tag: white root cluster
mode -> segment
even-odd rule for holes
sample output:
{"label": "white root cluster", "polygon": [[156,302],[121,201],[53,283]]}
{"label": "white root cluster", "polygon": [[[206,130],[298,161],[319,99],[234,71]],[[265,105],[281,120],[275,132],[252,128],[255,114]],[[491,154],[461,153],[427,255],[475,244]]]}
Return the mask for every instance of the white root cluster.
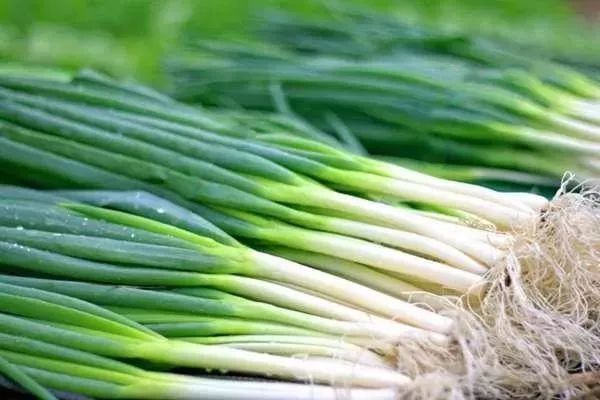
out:
{"label": "white root cluster", "polygon": [[573,374],[597,369],[600,365],[600,195],[590,190],[582,193],[560,193],[541,213],[538,219],[514,232],[516,240],[503,261],[492,267],[486,276],[489,283],[485,296],[477,305],[457,306],[447,312],[456,320],[451,347],[440,347],[421,341],[405,342],[398,346],[396,355],[400,371],[416,378],[410,388],[401,394],[402,399],[459,399],[570,398],[590,390],[583,381],[575,378]]}

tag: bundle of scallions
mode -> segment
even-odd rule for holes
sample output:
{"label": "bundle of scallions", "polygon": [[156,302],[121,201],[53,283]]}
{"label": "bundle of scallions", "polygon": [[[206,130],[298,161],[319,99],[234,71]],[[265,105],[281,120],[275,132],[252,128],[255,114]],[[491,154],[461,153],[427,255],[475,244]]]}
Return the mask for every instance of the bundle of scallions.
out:
{"label": "bundle of scallions", "polygon": [[[502,248],[512,241],[503,231],[517,224],[531,221],[548,201],[533,194],[500,193],[477,186],[438,179],[393,165],[354,155],[308,140],[276,132],[255,134],[239,124],[130,87],[99,79],[87,74],[68,82],[7,78],[0,79],[1,159],[5,165],[7,180],[24,180],[43,186],[147,191],[184,206],[232,236],[264,245],[283,246],[353,261],[417,283],[438,285],[462,293],[473,288],[487,268],[503,256]],[[202,228],[216,240],[231,244],[231,239],[212,228]]]}
{"label": "bundle of scallions", "polygon": [[[45,388],[104,398],[225,399],[291,398],[296,399],[326,398],[335,399],[337,390],[331,387],[255,381],[236,382],[213,378],[196,377],[146,370],[117,361],[113,358],[147,360],[162,366],[184,366],[192,368],[213,368],[300,379],[342,383],[369,386],[374,389],[346,388],[347,393],[355,398],[392,398],[393,389],[376,388],[406,383],[409,379],[391,370],[378,360],[372,360],[377,366],[364,366],[359,362],[349,363],[341,359],[285,357],[238,349],[223,345],[194,343],[193,338],[171,339],[114,311],[83,300],[77,297],[95,298],[95,302],[103,303],[102,297],[110,297],[113,288],[94,285],[78,288],[87,284],[1,275],[0,352],[4,373],[41,398],[54,398]],[[322,348],[332,353],[344,350],[343,343],[322,339]],[[79,293],[78,297],[66,296],[62,292]],[[198,335],[206,334],[199,328]],[[124,295],[125,300],[134,298]]]}
{"label": "bundle of scallions", "polygon": [[[461,295],[472,305],[488,298],[489,270],[500,270],[520,239],[513,232],[525,232],[560,215],[546,199],[529,193],[502,193],[478,186],[437,178],[340,149],[309,138],[323,134],[298,120],[252,114],[217,112],[186,106],[150,89],[85,72],[68,81],[29,77],[0,76],[0,243],[2,333],[32,341],[33,353],[6,347],[0,354],[10,367],[43,386],[101,397],[153,397],[135,386],[152,379],[172,398],[193,398],[205,384],[214,389],[206,398],[245,398],[241,389],[229,381],[155,374],[159,366],[223,370],[313,383],[292,393],[299,398],[335,398],[343,388],[354,398],[389,398],[413,384],[409,359],[398,358],[396,351],[406,343],[427,343],[433,349],[452,345],[457,321],[439,310],[451,299]],[[259,398],[261,383],[272,398],[289,398],[287,384],[248,382],[248,398]],[[82,391],[83,379],[108,385]],[[89,359],[89,369],[70,367],[81,358]],[[498,281],[518,291],[519,280]],[[109,359],[126,359],[134,368]],[[538,271],[550,283],[549,271]]]}
{"label": "bundle of scallions", "polygon": [[[158,197],[143,192],[69,191],[50,193],[3,185],[0,190],[0,290],[0,355],[12,367],[34,383],[6,374],[36,394],[38,383],[55,390],[65,390],[105,398],[152,398],[159,392],[162,398],[298,398],[394,398],[394,387],[405,386],[411,379],[395,371],[385,358],[391,354],[393,343],[415,336],[429,337],[433,342],[445,343],[444,334],[387,319],[375,310],[380,302],[403,311],[414,325],[444,324],[433,329],[448,329],[449,319],[355,283],[235,244],[227,245],[160,220],[169,221],[201,232],[207,228],[218,229],[195,214]],[[302,386],[277,383],[261,384],[268,397],[260,397],[260,383],[245,382],[240,385],[212,379],[180,377],[147,372],[105,357],[144,360],[176,367],[213,369],[327,384],[331,386]],[[88,203],[108,204],[104,208],[73,201],[78,197]],[[284,285],[293,282],[297,289]],[[146,217],[155,213],[157,220]],[[158,382],[146,387],[154,378]]]}
{"label": "bundle of scallions", "polygon": [[442,177],[480,183],[496,188],[527,190],[533,187],[547,195],[552,195],[565,171],[575,172],[580,180],[597,179],[600,174],[600,87],[596,81],[570,68],[484,38],[453,35],[403,24],[383,16],[350,14],[331,22],[306,21],[284,16],[267,19],[262,25],[267,43],[202,43],[192,46],[170,62],[175,97],[185,102],[242,107],[259,110],[278,110],[299,115],[318,128],[330,132],[352,150],[386,157],[403,165]]}

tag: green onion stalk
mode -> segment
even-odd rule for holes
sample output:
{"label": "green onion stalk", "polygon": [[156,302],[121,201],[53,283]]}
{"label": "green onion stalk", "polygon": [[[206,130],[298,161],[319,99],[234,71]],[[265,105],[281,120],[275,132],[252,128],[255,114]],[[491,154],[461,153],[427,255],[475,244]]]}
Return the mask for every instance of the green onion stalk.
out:
{"label": "green onion stalk", "polygon": [[[249,215],[245,213],[238,213],[232,217],[226,214],[211,212],[210,214],[204,213],[225,229],[231,228],[237,231],[242,236],[278,241],[284,240],[276,234],[287,233],[292,234],[302,241],[297,245],[307,248],[314,249],[319,252],[332,253],[353,246],[361,246],[366,249],[371,249],[372,256],[355,252],[347,255],[356,260],[371,264],[376,267],[407,271],[406,267],[398,261],[389,266],[376,258],[377,250],[382,249],[390,257],[402,258],[409,261],[413,265],[421,265],[424,271],[416,273],[437,280],[441,279],[446,280],[450,286],[464,288],[477,281],[477,275],[470,272],[448,267],[441,263],[427,260],[396,250],[391,249],[365,241],[327,233],[302,229],[258,216]],[[285,262],[269,257],[263,254],[251,253],[250,256],[262,264],[271,265],[266,269],[280,268]],[[418,235],[404,235],[410,239],[415,239],[411,245],[417,245],[423,248],[423,242],[430,245],[435,242],[430,240],[422,241]],[[489,245],[483,244],[479,246],[488,251],[485,255],[488,259],[496,256],[500,253]],[[441,270],[448,272],[445,277],[440,277],[429,271]],[[446,252],[447,246],[441,247],[437,252],[457,253],[457,251]],[[282,275],[279,279],[290,279],[288,275]],[[465,260],[464,255],[458,253]],[[322,241],[318,239],[325,239],[328,241]],[[238,215],[242,218],[234,218]],[[476,265],[475,261],[470,263]]]}
{"label": "green onion stalk", "polygon": [[[67,117],[96,126],[105,128],[104,135],[100,135],[101,130],[89,129],[77,124],[70,124],[64,120],[51,120],[57,123],[56,127],[75,132],[63,134],[78,139],[72,141],[87,143],[84,139],[92,133],[98,134],[98,141],[104,142],[103,138],[107,135],[106,129],[116,130],[121,127],[123,136],[129,136],[157,146],[165,146],[170,143],[168,148],[178,152],[184,152],[185,146],[193,146],[189,154],[198,157],[198,152],[210,150],[217,152],[207,156],[208,162],[223,164],[218,166],[226,167],[236,171],[242,172],[242,161],[246,161],[243,171],[254,176],[275,181],[260,182],[265,185],[280,183],[303,185],[309,185],[306,181],[296,175],[283,172],[281,167],[288,168],[317,179],[333,182],[338,185],[350,186],[355,190],[361,190],[360,183],[356,182],[365,177],[358,172],[370,173],[368,177],[381,180],[382,176],[370,176],[381,172],[376,167],[362,164],[369,164],[363,160],[344,160],[344,153],[338,154],[311,154],[315,153],[327,153],[328,147],[318,147],[317,143],[295,144],[299,146],[310,146],[310,152],[303,157],[290,155],[289,160],[284,160],[289,154],[258,143],[250,143],[223,136],[231,130],[244,129],[236,125],[229,128],[218,128],[218,119],[207,127],[215,130],[223,135],[210,134],[199,129],[193,130],[192,126],[198,126],[197,118],[190,118],[184,115],[192,112],[185,108],[176,111],[174,105],[169,108],[173,110],[173,115],[160,119],[152,118],[152,112],[147,112],[140,115],[133,115],[129,112],[123,114],[112,108],[103,112],[113,111],[113,113],[98,115],[82,112],[88,110],[83,104],[78,104],[84,108],[72,108],[73,104],[62,101],[40,104],[41,97],[8,90],[6,94],[11,93],[16,96],[14,100],[21,99],[34,116],[48,116],[42,109],[57,116],[60,109]],[[196,159],[197,164],[193,164],[188,160],[182,161],[181,168],[186,164],[188,170],[197,170],[198,176],[206,176],[210,172],[214,172],[217,176],[233,186],[240,189],[258,193],[258,189],[253,189],[251,183],[227,174],[219,168],[210,169],[208,165]],[[72,85],[66,85],[54,82],[46,82],[51,95],[60,98],[64,96],[75,96],[82,91],[75,88],[86,84],[75,80]],[[39,82],[29,84],[21,80],[6,78],[8,86],[17,85],[17,89],[27,92],[34,91],[46,92],[43,84]],[[119,140],[114,134],[110,138],[114,141],[129,148],[137,143],[137,151],[146,150],[158,159],[162,155],[169,154],[149,150],[148,146],[140,146],[136,141]],[[224,161],[220,159],[219,155],[241,155],[233,150],[227,152],[221,146],[230,146],[243,151],[252,153],[239,160],[232,161],[228,159]],[[78,96],[74,100],[79,99],[83,103],[88,102],[104,104],[108,101],[115,101],[116,99],[99,99],[87,96]],[[11,105],[7,103],[7,113],[11,115],[6,117],[19,119],[20,112],[16,109],[11,110]],[[338,176],[343,173],[335,166],[352,169],[354,173],[347,176],[345,180]],[[164,132],[157,128],[153,130],[154,126],[173,129],[173,132]],[[430,202],[434,199],[420,199],[412,197],[408,200]],[[216,145],[207,147],[200,141],[208,141]],[[200,175],[199,165],[209,169]],[[498,200],[499,195],[493,196],[489,193],[490,201]],[[283,164],[276,170],[272,164],[274,162]],[[469,191],[464,187],[458,187],[457,192]],[[378,188],[377,191],[386,192],[393,189]],[[124,155],[134,155],[123,148]],[[363,191],[371,192],[373,189],[362,187]],[[124,112],[129,108],[133,104],[127,104],[124,108]],[[140,127],[143,122],[147,125],[147,130]],[[201,113],[197,112],[192,116],[201,117]],[[126,121],[121,120],[115,115],[121,115]],[[408,193],[398,197],[409,196],[415,196]],[[138,121],[138,125],[128,121]],[[262,160],[252,156],[257,154]],[[110,119],[113,123],[112,128],[109,124]],[[408,180],[411,175],[406,171]],[[273,161],[266,165],[264,161]],[[34,118],[27,118],[33,123]],[[38,112],[34,109],[42,107]],[[180,164],[176,160],[171,163]],[[352,171],[343,170],[348,174]],[[268,174],[266,168],[271,169]],[[172,123],[177,120],[179,124]],[[55,89],[58,93],[54,94]]]}
{"label": "green onion stalk", "polygon": [[[354,344],[339,338],[330,337],[305,329],[278,324],[239,318],[211,317],[182,312],[142,309],[138,308],[113,306],[106,306],[110,310],[127,317],[166,337],[205,344],[228,345],[253,351],[274,354],[294,356],[324,356],[341,359],[367,365],[380,366],[385,365],[383,358],[361,346],[369,346],[368,339],[361,341],[357,338],[353,338],[359,345]],[[381,346],[378,350],[390,352]]]}
{"label": "green onion stalk", "polygon": [[430,291],[392,275],[380,272],[375,269],[369,268],[364,265],[348,261],[335,257],[294,249],[287,247],[270,247],[265,250],[271,254],[277,255],[345,278],[362,283],[381,292],[390,294],[395,297],[404,299],[413,303],[421,304],[435,309],[442,308],[447,305],[446,301],[431,293]]}
{"label": "green onion stalk", "polygon": [[338,360],[322,358],[304,359],[284,357],[229,348],[198,344],[165,338],[121,316],[87,302],[70,297],[21,285],[2,284],[2,313],[0,317],[0,333],[37,340],[111,357],[143,359],[178,366],[227,370],[301,380],[311,379],[315,382],[348,384],[361,386],[382,387],[407,384],[410,379],[392,370],[348,363]]}
{"label": "green onion stalk", "polygon": [[[203,178],[221,181],[233,189],[242,190],[251,195],[261,196],[264,200],[316,207],[325,202],[350,206],[348,213],[357,213],[363,208],[360,204],[354,205],[346,198],[334,194],[295,174],[284,176],[266,176],[263,165],[252,177],[240,176],[235,172],[198,160],[197,152],[215,148],[223,150],[223,155],[235,156],[237,152],[223,149],[223,145],[234,145],[235,138],[220,138],[217,146],[194,146],[199,141],[180,136],[197,134],[190,126],[171,126],[174,132],[163,136],[155,128],[143,129],[140,137],[137,133],[140,124],[126,121],[110,128],[121,132],[120,137],[108,132],[56,117],[58,111],[47,102],[35,105],[27,100],[27,104],[18,105],[8,101],[4,106],[7,135],[50,150],[64,148],[61,154],[73,157],[75,152],[85,149],[93,141],[103,149],[85,154],[89,163],[102,163],[105,168],[109,166],[104,150],[114,152],[121,151],[112,158],[121,164],[130,163],[129,173],[138,179],[164,180],[167,176],[173,190],[181,190],[175,187],[187,182],[180,174],[191,173],[202,183]],[[237,144],[240,150],[254,150],[259,156],[268,156],[271,160],[315,178],[363,192],[389,195],[403,200],[438,204],[453,208],[462,208],[466,211],[481,215],[503,227],[524,217],[510,208],[519,206],[503,199],[501,195],[488,193],[485,201],[464,196],[470,190],[464,187],[435,192],[414,181],[409,172],[405,172],[406,177],[401,184],[387,176],[375,175],[383,167],[371,166],[354,166],[355,171],[339,168],[311,159],[310,154],[306,157],[296,156],[281,151],[245,141]],[[76,116],[71,113],[73,106],[65,105],[68,117],[83,118],[88,123],[92,119],[108,129],[107,123],[115,122],[115,118],[110,115],[97,119],[84,109],[79,109]],[[318,225],[299,211],[284,210],[288,218],[310,226]],[[169,157],[182,152],[190,157],[173,159],[163,167],[156,165],[148,170],[148,163],[165,162]],[[357,164],[361,161],[349,162],[334,154],[330,163]],[[38,131],[25,131],[16,127],[12,130],[13,124],[21,124]],[[174,143],[173,150],[165,150],[156,146],[165,146],[167,142]],[[53,138],[47,138],[40,130],[52,130]],[[499,202],[490,210],[486,209],[488,202]],[[157,123],[164,127],[163,121],[145,121],[152,125]],[[315,158],[327,158],[328,154],[315,154]],[[303,189],[305,195],[299,199],[295,197]],[[326,152],[328,149],[310,149],[314,152]],[[64,141],[70,141],[72,145],[63,148]],[[188,154],[184,145],[193,146]],[[46,107],[46,111],[36,110],[36,107]],[[128,139],[128,135],[135,136],[136,140]],[[214,153],[210,161],[216,163]],[[388,174],[399,174],[397,170]],[[140,139],[146,141],[142,145]]]}
{"label": "green onion stalk", "polygon": [[[148,371],[132,365],[90,353],[39,341],[1,334],[2,336],[19,344],[36,348],[29,351],[22,346],[15,351],[3,348],[0,352],[17,368],[52,390],[75,393],[96,398],[115,399],[151,399],[155,398],[180,400],[187,399],[273,399],[336,399],[343,395],[358,399],[393,399],[396,393],[393,389],[338,388],[314,384],[308,385],[282,382],[245,380],[233,380]],[[43,397],[28,386],[23,387],[40,398],[53,399],[56,397]]]}
{"label": "green onion stalk", "polygon": [[[288,335],[310,337],[345,337],[350,342],[386,350],[385,343],[390,341],[387,337],[381,338],[381,332],[386,326],[378,326],[373,321],[368,328],[329,319],[325,319],[276,307],[269,304],[238,300],[217,293],[201,296],[205,290],[194,290],[192,295],[131,287],[120,287],[108,285],[93,284],[77,281],[55,280],[6,275],[2,277],[2,281],[45,290],[52,291],[94,303],[121,312],[126,316],[150,324],[150,321],[162,321],[158,328],[169,337],[192,336],[202,337],[212,333],[216,335],[242,333],[257,335],[269,334]],[[435,342],[435,336],[424,335]],[[380,328],[378,333],[375,328]],[[158,327],[153,325],[149,328]]]}
{"label": "green onion stalk", "polygon": [[21,387],[41,400],[56,400],[56,397],[49,391],[33,379],[21,368],[5,359],[4,357],[0,356],[0,373],[5,376],[11,379],[11,381],[17,383]]}
{"label": "green onion stalk", "polygon": [[[350,58],[370,59],[378,55],[391,55],[405,50],[443,57],[448,56],[456,57],[447,59],[453,67],[452,61],[462,60],[468,61],[479,67],[485,67],[492,72],[508,73],[514,84],[526,82],[522,89],[532,92],[544,93],[545,89],[539,89],[535,84],[536,79],[549,83],[561,90],[578,95],[584,98],[598,98],[600,93],[596,82],[582,70],[577,70],[541,54],[530,48],[522,47],[493,38],[450,32],[435,28],[403,23],[400,19],[364,10],[359,11],[346,9],[338,11],[344,18],[336,18],[334,22],[315,19],[310,20],[284,14],[267,14],[259,32],[268,42],[280,44],[287,49],[292,49],[302,53],[332,55]],[[210,48],[218,48],[230,54],[241,54],[246,55],[254,53],[248,44],[243,48],[236,45],[225,46],[213,43]],[[263,55],[277,58],[282,57],[284,53],[264,45],[259,47]],[[523,71],[531,71],[535,73],[528,76],[533,80],[528,82],[524,78]],[[448,70],[436,71],[440,74],[453,74],[458,71]]]}
{"label": "green onion stalk", "polygon": [[[399,148],[406,135],[421,147],[429,148],[429,137],[446,139],[451,142],[501,145],[505,148],[526,149],[531,153],[544,155],[548,160],[553,151],[566,161],[562,168],[575,167],[586,178],[595,176],[600,133],[597,122],[582,120],[598,113],[593,108],[581,106],[583,116],[570,117],[575,111],[562,112],[539,104],[523,95],[487,82],[467,82],[449,83],[445,80],[434,81],[423,72],[410,71],[414,66],[404,64],[401,56],[397,61],[374,61],[367,65],[363,62],[340,60],[307,60],[303,58],[275,61],[269,59],[249,60],[239,59],[236,66],[230,61],[191,68],[180,73],[180,92],[175,95],[185,101],[219,105],[220,98],[230,96],[245,106],[264,110],[272,109],[273,102],[270,87],[277,81],[293,109],[317,126],[328,129],[324,115],[332,113],[344,119],[350,130],[360,138],[373,141],[370,125],[389,129],[396,138]],[[467,164],[476,161],[466,158],[462,161]],[[519,162],[524,163],[526,157],[520,157]],[[446,63],[439,63],[439,68],[444,68]],[[532,166],[525,172],[530,172],[536,166]],[[268,64],[276,67],[268,70]],[[443,152],[438,156],[443,160]]]}
{"label": "green onion stalk", "polygon": [[[65,277],[115,284],[120,282],[137,285],[173,286],[177,287],[204,286],[224,292],[220,297],[235,302],[245,301],[237,295],[330,318],[352,321],[357,324],[326,329],[342,329],[341,334],[352,333],[354,329],[370,334],[404,335],[422,329],[443,333],[450,329],[450,320],[404,301],[351,281],[280,258],[246,248],[222,245],[215,241],[163,223],[118,211],[71,203],[67,207],[87,213],[79,214],[44,203],[13,199],[20,191],[12,190],[13,200],[4,200],[0,221],[0,239],[3,252],[2,264]],[[300,287],[307,287],[317,293],[325,293],[338,301],[333,301],[271,282],[264,279],[290,283]],[[340,301],[365,309],[380,317],[336,303]],[[395,317],[409,325],[388,322],[381,317]],[[92,216],[120,222],[120,225],[90,218]],[[318,319],[323,329],[328,325],[327,321]],[[373,321],[379,323],[385,330],[372,325]],[[302,325],[307,323],[301,319],[296,324]],[[158,245],[163,236],[166,241]],[[140,228],[129,228],[133,224]]]}
{"label": "green onion stalk", "polygon": [[[172,102],[165,113],[165,102],[123,89],[110,91],[76,80],[71,84],[52,82],[28,82],[6,78],[6,100],[3,104],[3,137],[6,162],[20,167],[11,174],[22,175],[50,186],[85,185],[103,189],[140,189],[158,194],[186,206],[235,236],[271,241],[281,237],[281,231],[310,238],[308,232],[298,227],[335,234],[323,236],[327,240],[304,240],[299,244],[317,252],[338,253],[337,241],[340,235],[357,239],[352,246],[368,241],[387,244],[423,254],[470,272],[476,272],[498,259],[503,252],[494,247],[511,241],[505,235],[454,223],[440,223],[396,204],[402,202],[433,205],[442,210],[457,210],[491,222],[502,230],[532,218],[545,201],[533,195],[520,198],[478,187],[435,178],[393,165],[360,157],[308,140],[276,135],[270,140],[264,135],[243,138],[243,128],[236,124],[228,125],[220,119]],[[463,290],[469,278],[464,276],[446,284]],[[381,268],[375,260],[360,258],[350,253],[351,260]],[[387,204],[364,197],[380,196],[393,199],[395,204]],[[57,176],[56,183],[38,174]],[[64,167],[63,163],[81,166],[75,170]],[[391,229],[407,233],[389,234]],[[462,240],[462,235],[476,240]],[[281,141],[292,143],[282,147]]]}
{"label": "green onion stalk", "polygon": [[[185,292],[142,289],[131,287],[93,284],[76,281],[57,280],[34,278],[16,275],[0,277],[3,282],[54,292],[97,304],[125,317],[129,320],[139,322],[151,331],[171,338],[201,338],[238,335],[250,335],[254,337],[269,337],[273,340],[285,336],[293,337],[313,345],[319,340],[339,343],[338,347],[344,347],[342,340],[388,354],[392,352],[387,343],[394,343],[386,338],[379,338],[375,330],[358,329],[351,324],[324,319],[275,307],[271,305],[238,299],[213,291],[197,288]],[[376,359],[381,366],[381,359],[365,349],[359,356],[372,364]],[[387,327],[378,326],[380,331]],[[285,340],[278,340],[284,344]]]}
{"label": "green onion stalk", "polygon": [[[225,399],[250,398],[310,398],[335,398],[342,387],[292,384],[268,381],[252,381],[236,382],[210,377],[198,377],[145,370],[111,359],[134,357],[199,368],[212,364],[217,370],[224,370],[228,354],[240,356],[234,369],[245,370],[249,365],[242,360],[254,357],[263,358],[263,362],[285,358],[241,350],[210,344],[195,344],[169,340],[119,315],[89,303],[66,296],[22,286],[2,284],[3,310],[1,315],[0,350],[3,373],[39,398],[50,399],[56,398],[47,390],[71,392],[99,398],[161,398],[177,399],[196,398],[221,398]],[[344,387],[345,390],[362,398],[393,398],[395,389],[364,389]],[[179,346],[188,347],[189,353],[159,355],[163,351],[176,350]],[[327,363],[323,360],[290,359],[295,364]],[[300,379],[308,374],[313,380],[319,381],[308,368],[291,378]],[[271,376],[286,376],[294,371],[284,366],[285,371],[276,372]],[[343,363],[331,361],[330,367],[343,368]],[[390,371],[380,366],[381,373],[386,374]],[[360,375],[362,366],[353,375]],[[269,369],[265,363],[260,369]],[[199,357],[200,352],[209,358]],[[256,374],[254,367],[250,372]]]}
{"label": "green onion stalk", "polygon": [[556,179],[540,173],[523,172],[512,170],[508,168],[483,167],[477,166],[437,163],[412,159],[405,157],[400,158],[398,157],[382,156],[383,160],[438,177],[480,185],[492,188],[496,190],[512,190],[517,189],[524,192],[529,190],[533,190],[546,197],[551,197],[555,194]]}
{"label": "green onion stalk", "polygon": [[227,336],[193,337],[186,337],[182,340],[191,341],[197,343],[208,344],[242,349],[251,351],[300,357],[318,356],[345,360],[366,365],[379,366],[386,366],[385,361],[361,347],[341,341],[337,339],[298,336],[256,335],[225,335]]}
{"label": "green onion stalk", "polygon": [[[0,77],[0,183],[0,249],[3,286],[49,292],[106,308],[66,311],[64,297],[53,297],[51,305],[7,293],[0,332],[112,357],[133,358],[180,367],[233,369],[237,371],[328,383],[383,387],[409,384],[419,363],[438,371],[457,372],[444,363],[472,360],[482,366],[474,372],[498,377],[491,386],[474,388],[483,397],[496,388],[503,393],[520,393],[497,382],[513,382],[528,393],[546,393],[561,377],[544,371],[563,371],[565,348],[587,368],[597,359],[597,348],[582,320],[591,321],[598,315],[572,298],[582,298],[591,306],[599,301],[597,275],[589,266],[597,266],[597,204],[590,194],[567,194],[549,202],[538,195],[498,191],[435,177],[344,150],[303,135],[287,135],[284,130],[310,132],[312,126],[268,123],[258,126],[224,113],[189,107],[142,87],[122,84],[86,72],[68,83],[41,79]],[[406,360],[395,365],[401,373],[380,367],[370,352],[366,359],[349,357],[349,348],[332,345],[342,336],[348,343]],[[456,319],[439,312],[457,297],[466,300],[468,311],[455,302]],[[375,112],[388,118],[397,116],[378,103]],[[559,139],[578,142],[581,137],[562,135]],[[38,191],[10,185],[17,184],[51,190]],[[460,355],[447,347],[459,343]],[[44,384],[40,376],[25,370],[35,380]],[[498,107],[505,97],[488,102]],[[300,354],[302,359],[279,355]],[[311,376],[298,371],[309,367]],[[70,301],[68,307],[85,307]]]}
{"label": "green onion stalk", "polygon": [[[171,62],[175,96],[187,102],[222,105],[233,103],[257,110],[277,110],[302,116],[315,126],[331,133],[352,149],[357,147],[345,140],[339,128],[331,123],[331,115],[343,119],[347,131],[355,134],[370,153],[413,158],[422,161],[503,168],[530,173],[543,173],[545,177],[554,179],[554,188],[566,170],[574,171],[584,180],[598,177],[600,92],[598,83],[568,68],[504,49],[490,41],[459,37],[412,27],[374,17],[364,24],[360,16],[352,15],[336,24],[288,20],[268,22],[271,43],[267,45],[204,43],[192,47],[191,56]],[[485,157],[498,151],[508,153],[510,157]],[[194,59],[193,53],[202,53],[202,58]]]}

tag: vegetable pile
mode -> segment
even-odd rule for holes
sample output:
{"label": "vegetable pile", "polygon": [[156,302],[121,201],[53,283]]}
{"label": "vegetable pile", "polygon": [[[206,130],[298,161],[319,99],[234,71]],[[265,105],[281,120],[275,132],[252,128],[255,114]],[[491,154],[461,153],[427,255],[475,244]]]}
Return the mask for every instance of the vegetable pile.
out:
{"label": "vegetable pile", "polygon": [[532,187],[551,198],[566,170],[574,172],[580,181],[597,180],[600,170],[600,87],[596,81],[569,67],[491,39],[452,34],[406,25],[379,15],[350,13],[332,21],[306,21],[279,15],[265,21],[263,25],[265,43],[199,43],[170,62],[175,97],[186,102],[228,106],[235,105],[258,110],[277,110],[301,116],[316,127],[332,133],[350,150],[388,157],[394,162],[445,178],[462,180],[510,190],[528,190]]}
{"label": "vegetable pile", "polygon": [[[597,307],[600,303],[597,249],[600,243],[598,205],[592,193],[566,194],[552,201],[531,193],[504,192],[436,177],[344,150],[319,130],[297,119],[251,112],[196,109],[142,86],[114,81],[88,71],[68,80],[0,75],[0,309],[0,368],[19,385],[50,399],[46,388],[104,398],[298,398],[393,398],[399,394],[430,399],[453,390],[465,396],[507,397],[529,393],[554,394],[582,389],[566,383],[571,369],[590,370],[600,359]],[[232,382],[232,374],[250,375],[250,380]],[[227,375],[198,376],[210,369]],[[440,379],[434,388],[427,380]]]}

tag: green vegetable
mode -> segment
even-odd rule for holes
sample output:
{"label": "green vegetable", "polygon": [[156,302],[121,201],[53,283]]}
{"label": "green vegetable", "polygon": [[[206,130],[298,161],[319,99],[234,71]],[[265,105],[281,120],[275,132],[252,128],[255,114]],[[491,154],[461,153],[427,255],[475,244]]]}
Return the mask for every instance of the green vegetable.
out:
{"label": "green vegetable", "polygon": [[[403,24],[386,16],[348,11],[334,22],[306,21],[288,16],[276,16],[265,21],[268,43],[254,46],[247,43],[202,43],[191,47],[185,59],[174,58],[170,64],[176,97],[187,102],[225,106],[232,102],[254,110],[291,112],[304,118],[312,125],[336,136],[340,130],[330,126],[331,114],[343,121],[346,130],[356,137],[370,153],[462,166],[505,168],[513,171],[540,174],[556,188],[565,170],[577,172],[580,180],[597,177],[600,148],[600,86],[594,80],[564,66],[506,46],[500,42],[479,37],[464,36]],[[519,189],[523,174],[504,174],[503,178]],[[369,191],[381,190],[382,184],[376,181]],[[286,99],[286,109],[278,106],[280,96]],[[286,148],[300,149],[287,143],[277,143]],[[303,155],[315,150],[301,149]],[[301,137],[307,136],[294,131],[288,131]],[[371,177],[360,182],[374,182]],[[454,175],[467,181],[471,178]],[[273,94],[274,84],[279,91]],[[417,168],[424,164],[411,164]]]}
{"label": "green vegetable", "polygon": [[[149,225],[163,232],[180,229],[154,221],[116,211],[81,205],[71,204],[70,208],[85,212],[87,216],[79,216],[81,222],[65,221],[56,234],[56,226],[49,232],[34,224],[41,220],[29,214],[27,206],[34,207],[44,215],[44,207],[55,208],[44,204],[23,206],[18,202],[0,204],[4,215],[13,216],[0,231],[0,246],[4,255],[0,263],[26,269],[65,277],[109,283],[121,282],[136,285],[173,286],[209,286],[276,304],[329,317],[353,321],[371,321],[369,316],[346,307],[260,279],[267,279],[307,288],[387,316],[394,316],[413,325],[443,333],[449,326],[449,320],[387,295],[352,282],[279,258],[245,248],[225,246],[209,239],[193,234],[192,248],[188,249],[163,245],[140,243],[131,240],[142,240],[143,235],[137,236],[135,229],[123,240],[100,237],[97,232],[108,232],[126,227],[98,221],[87,224],[91,217],[98,217],[152,230]],[[87,232],[79,228],[76,235],[69,232],[71,226],[84,226]],[[405,328],[390,326],[390,335]],[[246,278],[238,274],[253,276],[259,279]],[[164,236],[170,242],[174,236]]]}
{"label": "green vegetable", "polygon": [[[111,357],[144,359],[179,366],[222,369],[265,374],[302,380],[309,377],[320,382],[329,382],[340,380],[371,387],[407,384],[408,378],[392,371],[365,366],[347,366],[343,362],[320,360],[302,360],[249,352],[235,349],[203,345],[165,339],[158,335],[120,323],[119,316],[107,311],[104,316],[78,309],[67,307],[61,304],[76,301],[64,296],[26,287],[1,284],[2,294],[0,321],[0,333],[14,335]],[[122,384],[130,380],[130,376],[107,371],[100,372],[97,376],[114,379],[122,375]],[[4,358],[13,359],[9,353],[3,353]],[[54,362],[47,360],[42,362],[48,365]],[[86,368],[80,368],[80,373],[86,373]]]}
{"label": "green vegetable", "polygon": [[56,397],[42,386],[41,386],[21,369],[21,368],[11,363],[1,356],[0,357],[0,373],[13,380],[29,392],[34,395],[39,399],[44,400],[56,400]]}
{"label": "green vegetable", "polygon": [[[217,396],[229,399],[280,399],[284,394],[287,398],[302,399],[336,399],[335,389],[325,386],[272,382],[240,381],[230,382],[226,380],[207,377],[196,377],[149,371],[92,353],[21,336],[0,333],[0,353],[3,359],[10,360],[11,366],[25,372],[47,387],[102,398],[140,398],[147,399],[159,397],[166,399],[213,399]],[[352,388],[352,395],[362,399],[393,399],[394,389],[360,389]],[[44,398],[34,387],[29,385],[28,389],[39,397]]]}

